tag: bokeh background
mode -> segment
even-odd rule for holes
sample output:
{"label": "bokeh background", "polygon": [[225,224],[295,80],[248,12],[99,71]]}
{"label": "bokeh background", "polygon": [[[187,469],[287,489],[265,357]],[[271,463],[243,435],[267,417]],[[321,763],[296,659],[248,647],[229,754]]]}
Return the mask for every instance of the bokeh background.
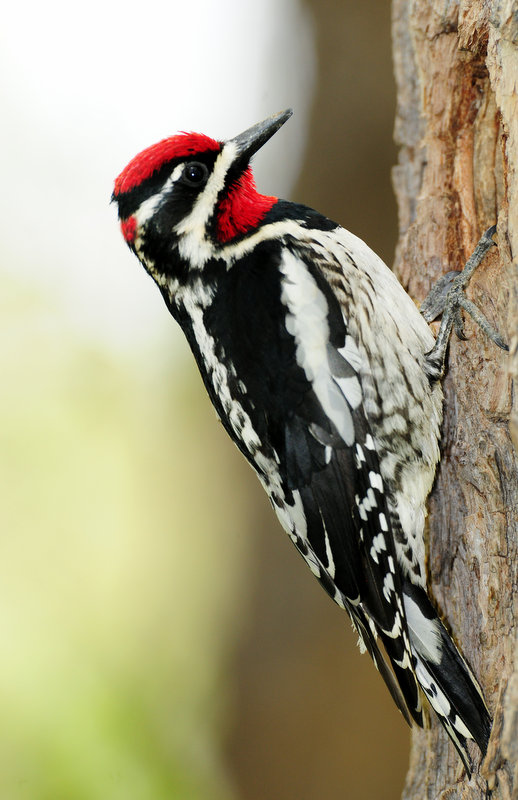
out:
{"label": "bokeh background", "polygon": [[186,346],[154,286],[123,243],[109,199],[114,176],[139,149],[177,130],[192,129],[225,139],[283,107],[292,106],[296,114],[257,157],[255,171],[260,189],[313,205],[367,240],[391,264],[397,225],[389,171],[396,158],[392,135],[395,100],[390,50],[390,9],[386,0],[218,0],[64,3],[31,1],[4,7],[0,32],[1,99],[0,294],[2,345],[0,352],[0,800],[297,800],[397,798],[401,792],[410,736],[367,656],[360,656],[347,619],[326,597],[281,531],[256,480],[215,419]]}

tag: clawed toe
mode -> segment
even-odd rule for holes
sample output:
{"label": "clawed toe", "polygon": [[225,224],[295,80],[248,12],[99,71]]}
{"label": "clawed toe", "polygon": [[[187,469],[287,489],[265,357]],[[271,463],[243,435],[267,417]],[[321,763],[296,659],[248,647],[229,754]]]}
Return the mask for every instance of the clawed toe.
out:
{"label": "clawed toe", "polygon": [[489,249],[496,244],[492,238],[496,230],[496,226],[491,226],[480,239],[472,255],[461,272],[450,272],[440,278],[432,288],[421,306],[421,312],[428,323],[442,314],[442,321],[434,347],[426,356],[425,369],[430,378],[435,380],[440,378],[444,372],[447,348],[453,328],[458,338],[465,340],[464,326],[461,312],[462,308],[495,344],[502,349],[508,351],[508,347],[500,335],[483,314],[466,296],[464,291],[473,273],[483,260]]}

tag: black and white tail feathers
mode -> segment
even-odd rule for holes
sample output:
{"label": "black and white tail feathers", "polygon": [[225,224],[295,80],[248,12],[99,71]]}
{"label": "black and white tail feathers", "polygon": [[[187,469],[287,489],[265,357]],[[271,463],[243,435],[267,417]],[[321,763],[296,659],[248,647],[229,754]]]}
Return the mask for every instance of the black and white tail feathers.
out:
{"label": "black and white tail feathers", "polygon": [[414,669],[416,677],[424,693],[455,746],[469,774],[471,770],[471,761],[467,747],[467,740],[474,740],[484,755],[486,751],[491,727],[491,720],[479,684],[442,623],[425,592],[406,580],[403,584],[403,596],[411,646],[415,661]]}
{"label": "black and white tail feathers", "polygon": [[[314,438],[314,428],[300,421],[307,408],[300,402],[290,426],[299,418],[299,433],[294,438],[291,473],[299,494],[306,522],[306,536],[298,536],[293,523],[288,528],[297,547],[328,594],[346,609],[360,638],[360,647],[368,651],[398,707],[409,724],[423,725],[422,698],[424,694],[455,746],[467,770],[471,773],[471,761],[467,744],[470,739],[485,753],[490,732],[491,720],[479,685],[437,614],[424,588],[413,582],[407,572],[400,567],[395,544],[403,538],[398,519],[390,513],[377,458],[361,409],[350,410],[355,426],[357,443],[353,449],[340,445],[340,441],[324,431],[322,418],[318,440]],[[315,453],[317,446],[326,440],[327,452],[320,458]],[[359,536],[347,535],[349,524],[359,531]],[[347,494],[353,486],[354,500]],[[342,476],[349,476],[345,485]]]}
{"label": "black and white tail feathers", "polygon": [[[407,629],[413,657],[412,669],[400,668],[393,652],[394,641],[384,635],[374,636],[370,626],[358,607],[348,609],[363,646],[368,652],[386,684],[395,703],[408,723],[412,726],[412,720],[423,728],[423,716],[418,686],[422,690],[454,745],[469,775],[472,767],[467,741],[474,741],[484,755],[486,751],[491,728],[491,719],[479,684],[437,614],[425,592],[405,580],[402,587]],[[389,658],[392,670],[388,665],[380,646],[380,638]]]}

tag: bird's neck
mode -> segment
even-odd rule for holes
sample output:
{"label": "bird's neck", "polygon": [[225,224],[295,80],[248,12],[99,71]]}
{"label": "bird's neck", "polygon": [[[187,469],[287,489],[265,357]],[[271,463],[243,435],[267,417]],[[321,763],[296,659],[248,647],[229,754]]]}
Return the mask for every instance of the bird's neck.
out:
{"label": "bird's neck", "polygon": [[216,225],[216,234],[219,242],[229,242],[237,236],[245,234],[258,225],[277,201],[278,197],[266,196],[258,193],[256,187],[252,172],[249,166],[243,173],[239,179],[230,189],[218,206]]}

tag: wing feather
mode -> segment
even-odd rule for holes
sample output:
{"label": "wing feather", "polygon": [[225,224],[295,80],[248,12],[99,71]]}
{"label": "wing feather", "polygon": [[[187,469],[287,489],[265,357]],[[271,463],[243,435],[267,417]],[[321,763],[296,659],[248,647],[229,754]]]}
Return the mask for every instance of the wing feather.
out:
{"label": "wing feather", "polygon": [[[319,580],[330,595],[348,609],[360,636],[384,678],[398,706],[407,705],[411,716],[421,724],[421,699],[415,675],[403,604],[401,582],[395,548],[393,526],[373,436],[363,406],[362,387],[358,367],[359,351],[347,327],[343,312],[329,284],[319,278],[315,265],[306,260],[302,263],[291,253],[285,259],[284,271],[289,282],[283,293],[288,312],[286,326],[295,337],[297,375],[303,369],[307,379],[306,389],[293,412],[285,421],[284,456],[288,486],[300,494],[306,521],[305,532],[298,531],[298,547],[315,571],[315,560],[320,570]],[[376,640],[379,636],[394,671],[387,666]],[[301,292],[297,280],[304,281],[305,291]],[[289,371],[284,378],[289,383]],[[303,305],[297,305],[303,296]]]}

